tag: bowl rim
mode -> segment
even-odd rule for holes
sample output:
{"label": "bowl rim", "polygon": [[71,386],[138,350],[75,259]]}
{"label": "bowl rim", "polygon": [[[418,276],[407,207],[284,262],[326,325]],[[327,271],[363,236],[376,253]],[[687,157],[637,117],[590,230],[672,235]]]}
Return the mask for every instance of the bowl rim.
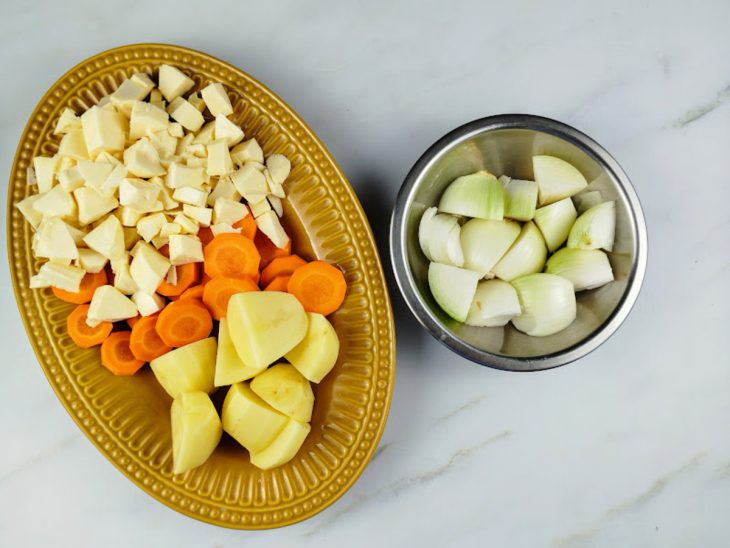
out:
{"label": "bowl rim", "polygon": [[[629,314],[637,299],[645,276],[648,253],[648,237],[645,219],[639,198],[628,176],[607,150],[587,135],[567,124],[550,118],[529,114],[500,114],[474,120],[458,127],[440,138],[423,153],[406,176],[397,196],[391,217],[390,230],[390,249],[392,266],[398,287],[409,309],[423,327],[437,340],[456,353],[478,364],[500,370],[524,372],[545,370],[568,364],[592,352],[616,332]],[[594,159],[615,181],[628,202],[632,229],[635,234],[636,250],[625,290],[616,306],[603,323],[586,337],[565,349],[547,354],[527,357],[516,357],[498,354],[479,349],[456,336],[438,320],[415,288],[415,281],[407,260],[407,245],[404,225],[408,206],[423,175],[446,151],[479,134],[504,129],[521,129],[537,131],[555,136],[577,147]]]}

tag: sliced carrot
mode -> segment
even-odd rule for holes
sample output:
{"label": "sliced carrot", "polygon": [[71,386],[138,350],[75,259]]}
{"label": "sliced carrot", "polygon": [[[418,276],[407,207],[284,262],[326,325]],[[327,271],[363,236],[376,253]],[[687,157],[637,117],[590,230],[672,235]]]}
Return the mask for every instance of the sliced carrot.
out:
{"label": "sliced carrot", "polygon": [[297,269],[307,264],[306,261],[301,258],[297,255],[288,255],[290,256],[280,257],[272,260],[268,266],[261,271],[261,285],[266,286],[278,276],[289,276]]}
{"label": "sliced carrot", "polygon": [[203,246],[207,245],[211,241],[213,240],[214,236],[210,228],[208,227],[200,227],[198,231],[197,235]]}
{"label": "sliced carrot", "polygon": [[283,257],[291,254],[291,240],[288,241],[284,248],[277,248],[263,232],[259,231],[255,233],[254,242],[261,256],[261,268],[265,268],[272,260],[278,257]]}
{"label": "sliced carrot", "polygon": [[265,287],[264,291],[277,291],[286,292],[288,283],[291,276],[277,276]]}
{"label": "sliced carrot", "polygon": [[204,271],[203,274],[201,278],[201,285],[203,285],[210,281],[213,278],[206,273]]}
{"label": "sliced carrot", "polygon": [[158,252],[168,258],[169,258],[169,246],[170,245],[166,244],[162,246],[158,249]]}
{"label": "sliced carrot", "polygon": [[222,233],[215,237],[204,249],[204,272],[213,278],[218,276],[233,277],[248,277],[253,278],[259,272],[260,256],[252,240],[244,236],[233,233]]}
{"label": "sliced carrot", "polygon": [[133,375],[143,366],[145,362],[136,358],[130,348],[131,331],[118,331],[110,335],[103,343],[101,349],[101,361],[103,366],[116,375]]}
{"label": "sliced carrot", "polygon": [[136,323],[140,320],[140,316],[136,316],[126,320],[127,325],[131,328],[133,328]]}
{"label": "sliced carrot", "polygon": [[157,292],[168,297],[175,297],[180,295],[188,288],[197,283],[199,276],[199,268],[198,263],[187,263],[176,267],[177,273],[177,284],[170,284],[164,279],[157,289]]}
{"label": "sliced carrot", "polygon": [[158,334],[155,328],[157,322],[158,314],[141,318],[137,321],[132,329],[129,345],[132,353],[138,359],[147,362],[152,360],[170,351],[172,348],[164,343]]}
{"label": "sliced carrot", "polygon": [[69,335],[76,345],[82,348],[89,348],[101,344],[108,337],[112,330],[113,326],[112,322],[103,322],[95,327],[88,326],[86,322],[89,305],[83,304],[78,306],[71,312],[67,318],[67,330]]}
{"label": "sliced carrot", "polygon": [[251,280],[247,278],[216,277],[206,284],[204,289],[203,298],[204,303],[212,313],[214,319],[219,320],[223,317],[225,317],[227,312],[228,302],[232,295],[239,293],[259,290],[258,286]]}
{"label": "sliced carrot", "polygon": [[172,347],[180,347],[202,339],[209,336],[213,327],[211,315],[205,306],[196,299],[179,299],[168,304],[159,315],[156,325],[156,330],[165,345]]}
{"label": "sliced carrot", "polygon": [[308,312],[319,313],[326,316],[337,310],[344,300],[347,287],[343,273],[333,265],[320,261],[313,261],[295,270],[288,283],[287,290],[297,298]]}
{"label": "sliced carrot", "polygon": [[97,287],[107,284],[107,277],[106,272],[103,268],[99,273],[86,273],[82,279],[80,286],[79,292],[73,293],[54,287],[51,288],[55,296],[64,301],[76,304],[82,304],[90,302]]}
{"label": "sliced carrot", "polygon": [[180,299],[193,298],[202,301],[205,284],[201,284],[189,288],[182,293],[179,298]]}
{"label": "sliced carrot", "polygon": [[257,227],[254,218],[249,209],[249,213],[243,218],[231,225],[235,228],[242,228],[242,235],[252,240],[254,239],[257,232]]}

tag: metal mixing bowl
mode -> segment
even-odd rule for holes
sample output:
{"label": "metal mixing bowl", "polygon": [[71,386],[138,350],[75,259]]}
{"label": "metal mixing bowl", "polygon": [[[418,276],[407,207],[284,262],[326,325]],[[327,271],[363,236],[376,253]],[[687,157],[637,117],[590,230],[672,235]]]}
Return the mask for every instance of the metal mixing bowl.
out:
{"label": "metal mixing bowl", "polygon": [[[639,293],[647,263],[647,231],[641,205],[628,177],[607,151],[589,137],[566,124],[538,116],[509,114],[483,118],[464,125],[447,134],[428,149],[409,172],[399,192],[391,220],[391,255],[398,285],[409,307],[418,320],[434,337],[459,354],[482,365],[510,371],[534,371],[561,366],[588,354],[611,336],[628,315]],[[421,251],[418,240],[418,224],[425,209],[437,204],[446,186],[457,177],[482,169],[520,179],[533,179],[531,157],[538,154],[555,155],[573,164],[587,177],[590,189],[600,190],[604,200],[615,200],[617,219],[614,251],[608,255],[614,272],[615,281],[597,289],[577,293],[577,319],[563,331],[547,337],[532,337],[519,332],[510,324],[497,328],[472,327],[452,320],[436,304],[429,290],[427,279],[428,261]]]}

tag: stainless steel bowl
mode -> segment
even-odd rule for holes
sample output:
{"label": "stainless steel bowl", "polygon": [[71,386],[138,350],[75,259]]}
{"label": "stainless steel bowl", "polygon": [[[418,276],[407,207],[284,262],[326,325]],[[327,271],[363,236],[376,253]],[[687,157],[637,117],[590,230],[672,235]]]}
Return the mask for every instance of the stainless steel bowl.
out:
{"label": "stainless steel bowl", "polygon": [[[457,128],[439,140],[424,153],[408,174],[398,194],[391,221],[391,256],[398,285],[409,307],[418,320],[434,337],[459,354],[480,364],[499,369],[515,371],[536,371],[561,366],[584,356],[608,339],[627,317],[639,293],[645,272],[647,259],[647,232],[641,205],[629,179],[616,161],[594,140],[566,124],[538,116],[509,114],[479,119]],[[420,250],[417,234],[419,221],[425,209],[437,204],[444,189],[455,178],[481,169],[522,179],[533,179],[531,157],[537,154],[555,155],[575,165],[589,180],[589,189],[601,190],[604,200],[616,200],[617,210],[616,240],[613,252],[608,255],[617,280],[598,289],[577,293],[577,320],[564,330],[549,337],[530,337],[518,331],[510,324],[502,328],[483,328],[471,327],[452,320],[435,303],[427,284],[427,260]]]}

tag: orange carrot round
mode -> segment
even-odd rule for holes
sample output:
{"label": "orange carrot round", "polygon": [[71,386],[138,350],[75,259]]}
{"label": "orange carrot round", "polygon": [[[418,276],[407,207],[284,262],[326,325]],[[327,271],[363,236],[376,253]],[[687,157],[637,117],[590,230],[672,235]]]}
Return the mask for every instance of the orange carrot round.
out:
{"label": "orange carrot round", "polygon": [[129,329],[133,328],[136,323],[140,320],[140,316],[136,316],[126,320],[127,325],[131,328]]}
{"label": "orange carrot round", "polygon": [[214,236],[210,228],[208,227],[200,227],[198,231],[197,235],[203,246],[207,245],[211,241],[213,240]]}
{"label": "orange carrot round", "polygon": [[241,228],[242,230],[241,234],[246,237],[252,240],[254,239],[257,232],[257,227],[254,218],[249,209],[249,213],[243,218],[231,225],[235,228]]}
{"label": "orange carrot round", "polygon": [[103,343],[101,349],[101,360],[103,366],[116,375],[133,375],[143,366],[145,362],[136,358],[130,348],[131,331],[118,331],[110,335]]}
{"label": "orange carrot round", "polygon": [[179,299],[193,298],[202,301],[205,284],[200,284],[187,289],[180,295]]}
{"label": "orange carrot round", "polygon": [[214,319],[219,320],[227,315],[228,302],[232,295],[239,293],[259,290],[258,286],[252,280],[245,278],[216,277],[206,284],[203,293],[203,302],[211,313]]}
{"label": "orange carrot round", "polygon": [[164,279],[157,289],[157,292],[164,296],[171,297],[175,297],[181,295],[186,289],[198,282],[199,274],[199,270],[198,263],[187,263],[176,267],[177,273],[177,284],[170,284]]}
{"label": "orange carrot round", "polygon": [[343,273],[338,268],[322,261],[313,261],[295,270],[291,276],[287,286],[288,292],[295,296],[308,312],[319,313],[326,316],[337,310],[343,303],[347,287]]}
{"label": "orange carrot round", "polygon": [[108,337],[112,330],[113,326],[112,322],[103,322],[95,327],[88,326],[86,322],[89,305],[83,304],[78,306],[71,312],[67,318],[67,332],[76,345],[82,348],[89,348],[101,344]]}
{"label": "orange carrot round", "polygon": [[204,267],[205,273],[214,278],[219,276],[232,277],[248,277],[253,278],[258,272],[260,261],[260,255],[252,240],[242,235],[231,233],[222,233],[215,237],[204,249]]}
{"label": "orange carrot round", "polygon": [[265,287],[264,291],[277,291],[286,292],[288,283],[291,276],[277,276]]}
{"label": "orange carrot round", "polygon": [[82,304],[90,302],[97,287],[107,284],[107,274],[103,268],[99,273],[86,273],[82,279],[79,291],[75,293],[52,287],[54,295],[64,301],[75,304]]}
{"label": "orange carrot round", "polygon": [[196,299],[180,299],[170,303],[160,313],[156,323],[156,330],[165,345],[172,347],[180,347],[202,339],[209,336],[213,326],[211,315],[205,306]]}
{"label": "orange carrot round", "polygon": [[156,326],[158,315],[153,315],[141,318],[137,321],[132,329],[129,345],[132,353],[137,359],[148,362],[170,351],[172,348],[164,343],[156,331]]}
{"label": "orange carrot round", "polygon": [[288,255],[290,256],[281,257],[273,259],[267,267],[262,270],[261,275],[261,285],[266,286],[278,276],[289,276],[297,269],[307,264],[304,260],[297,255]]}
{"label": "orange carrot round", "polygon": [[265,268],[272,260],[278,257],[283,257],[291,254],[291,240],[288,241],[284,248],[277,248],[263,232],[259,231],[255,233],[254,242],[261,256],[261,268]]}

